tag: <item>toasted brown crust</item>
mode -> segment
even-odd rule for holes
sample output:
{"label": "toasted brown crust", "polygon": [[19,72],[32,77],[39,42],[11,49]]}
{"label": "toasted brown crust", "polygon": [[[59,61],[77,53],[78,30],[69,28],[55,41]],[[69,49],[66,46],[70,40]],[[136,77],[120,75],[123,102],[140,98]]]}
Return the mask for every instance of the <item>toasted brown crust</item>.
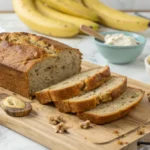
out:
{"label": "toasted brown crust", "polygon": [[95,75],[88,78],[84,81],[79,82],[81,83],[76,83],[76,84],[69,87],[63,88],[64,89],[55,90],[51,90],[49,91],[52,98],[52,101],[57,101],[71,98],[72,97],[80,95],[85,92],[90,91],[96,88],[104,83],[104,81],[108,80],[110,76],[111,75],[110,70],[108,66],[106,66],[104,67],[102,73],[101,71],[95,74]]}
{"label": "toasted brown crust", "polygon": [[[101,73],[94,74],[96,75],[85,80],[85,86],[83,90],[86,91],[90,91],[98,87],[104,83],[104,81],[105,81],[109,78],[111,74],[110,72],[110,68],[107,66],[105,66],[103,72]],[[104,80],[105,78],[106,80]]]}
{"label": "toasted brown crust", "polygon": [[61,101],[56,101],[54,102],[56,107],[57,107],[59,111],[64,112],[71,112],[73,113],[86,111],[96,107],[97,105],[97,99],[94,97],[85,101],[81,101],[75,102],[76,101],[71,102],[67,100]]}
{"label": "toasted brown crust", "polygon": [[54,91],[50,90],[49,92],[52,98],[52,101],[58,101],[70,98],[71,97],[79,95],[82,93],[82,89],[84,86],[84,82],[82,81],[80,82],[79,82],[74,85],[70,87],[67,87],[63,89]]}
{"label": "toasted brown crust", "polygon": [[[33,64],[40,60],[45,54],[44,55],[44,51],[40,51],[40,49],[34,46],[30,45],[17,44],[9,43],[5,41],[1,41],[3,42],[0,42],[0,55],[1,55],[0,59],[0,63],[5,65],[18,71],[25,72],[29,70]],[[18,52],[19,50],[19,54]],[[15,60],[14,58],[15,56]]]}
{"label": "toasted brown crust", "polygon": [[[37,100],[42,104],[46,104],[52,101],[52,99],[51,95],[50,90],[43,90],[35,93],[36,95]],[[62,96],[60,92],[59,95],[62,99],[66,99],[67,95],[67,93],[74,93],[74,95],[79,95],[77,94],[81,93],[81,88],[83,87],[84,83],[83,82],[79,82],[79,83],[74,85],[74,88],[69,88],[69,87],[65,89],[64,90]],[[66,92],[66,96],[65,94]]]}
{"label": "toasted brown crust", "polygon": [[48,92],[44,90],[41,91],[43,92],[36,92],[36,97],[38,101],[42,104],[46,104],[50,102],[51,102],[51,97],[49,93],[50,92]]}
{"label": "toasted brown crust", "polygon": [[129,105],[127,108],[122,110],[115,113],[109,114],[111,115],[104,116],[100,116],[93,114],[87,113],[89,112],[77,113],[77,115],[78,117],[83,120],[90,120],[92,123],[97,124],[104,124],[114,121],[123,117],[129,113],[142,99],[144,95],[144,92],[141,90],[143,94],[143,95],[140,96],[138,101],[137,101],[133,104]]}
{"label": "toasted brown crust", "polygon": [[[63,50],[66,49],[75,49],[67,45],[60,42],[56,41],[52,39],[41,36],[37,36],[36,34],[33,34],[25,32],[11,32],[13,33],[6,32],[2,32],[4,33],[0,33],[0,40],[7,40],[8,38],[8,36],[15,35],[21,35],[19,34],[24,35],[31,36],[35,36],[35,38],[33,39],[38,40],[44,40],[49,43],[49,44],[54,46],[55,49]],[[78,52],[80,53],[79,50]],[[23,41],[25,42],[27,41]],[[24,43],[26,44],[28,43]]]}
{"label": "toasted brown crust", "polygon": [[110,101],[116,99],[118,97],[126,90],[127,86],[127,79],[125,76],[123,82],[116,87],[111,91],[110,90],[108,94],[107,92],[104,96],[94,96],[88,99],[86,97],[86,100],[80,101],[75,101],[77,100],[71,101],[67,100],[57,101],[54,102],[59,111],[64,112],[73,112],[71,113],[83,112],[91,109],[96,107],[99,102],[103,101],[105,98],[105,101],[104,102],[109,100]]}
{"label": "toasted brown crust", "polygon": [[[124,79],[121,85],[119,85],[111,91],[109,92],[111,93],[107,93],[107,96],[110,97],[111,100],[113,100],[120,96],[127,88],[127,77],[124,76]],[[100,101],[103,101],[103,96],[101,99],[100,97]],[[119,77],[119,76],[118,75],[118,77]]]}
{"label": "toasted brown crust", "polygon": [[[0,59],[0,63],[22,72],[28,72],[29,69],[33,67],[34,64],[40,61],[45,57],[56,57],[59,52],[59,51],[66,50],[73,50],[77,51],[80,55],[81,57],[81,52],[80,54],[79,50],[72,48],[71,47],[61,43],[54,40],[28,33],[20,32],[15,32],[13,33],[1,33],[0,36],[0,55],[1,55]],[[54,52],[54,53],[51,54],[47,53],[44,49],[37,47],[39,46],[32,45],[25,40],[27,39],[25,39],[21,41],[23,43],[18,43],[18,44],[11,41],[11,42],[8,41],[9,37],[13,36],[12,35],[16,36],[17,35],[25,35],[29,37],[34,37],[34,40],[39,41],[37,40],[42,40],[46,42],[50,45]],[[15,56],[15,60],[14,58],[13,56]]]}
{"label": "toasted brown crust", "polygon": [[[67,50],[71,50],[75,51],[79,53],[79,57],[81,57],[81,53],[78,50],[64,44],[58,42],[54,40],[43,37],[28,33],[20,32],[16,32],[12,33],[1,33],[0,36],[0,70],[4,70],[0,72],[0,86],[17,93],[26,97],[31,98],[31,96],[29,92],[29,88],[28,73],[32,68],[34,65],[40,62],[49,57],[51,58],[53,57],[57,57],[58,54],[60,54],[60,51]],[[33,41],[35,42],[39,40],[42,40],[50,45],[52,50],[55,53],[49,53],[44,50],[44,49],[32,44]],[[27,36],[34,40],[30,43],[25,37],[24,39],[18,38],[22,41],[19,43],[15,43],[15,40],[9,41],[9,38],[13,36]],[[78,72],[80,72],[81,68],[80,69]],[[80,63],[81,65],[81,60]]]}
{"label": "toasted brown crust", "polygon": [[2,64],[0,64],[0,86],[16,93],[18,93],[26,97],[27,97],[31,98],[30,97],[28,90],[30,90],[27,88],[29,88],[27,80],[25,74],[19,71],[13,69]]}
{"label": "toasted brown crust", "polygon": [[49,90],[44,90],[37,92],[36,93],[36,97],[40,103],[45,104],[52,101],[58,101],[71,98],[75,96],[77,96],[83,94],[84,92],[92,90],[101,85],[107,80],[109,79],[110,75],[111,75],[110,70],[108,66],[105,66],[103,69],[103,71],[95,74],[95,75],[89,78],[88,78],[84,81],[80,81],[77,83],[73,85],[62,89],[57,90],[53,90],[47,89]]}

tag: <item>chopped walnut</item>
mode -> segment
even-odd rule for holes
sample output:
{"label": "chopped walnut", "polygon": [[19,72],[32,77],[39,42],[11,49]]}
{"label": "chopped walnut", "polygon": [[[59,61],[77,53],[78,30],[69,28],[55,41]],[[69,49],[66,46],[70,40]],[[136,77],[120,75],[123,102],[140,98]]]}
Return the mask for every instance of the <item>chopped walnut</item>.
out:
{"label": "chopped walnut", "polygon": [[113,133],[118,135],[119,133],[119,131],[118,130],[114,130]]}
{"label": "chopped walnut", "polygon": [[138,135],[143,135],[145,133],[145,129],[142,127],[138,129],[137,132]]}
{"label": "chopped walnut", "polygon": [[90,126],[91,128],[91,124],[90,120],[86,120],[86,121],[80,124],[80,128],[85,129],[89,128]]}
{"label": "chopped walnut", "polygon": [[62,133],[67,132],[68,127],[66,126],[65,125],[62,121],[61,123],[60,123],[56,126],[55,131],[57,133]]}
{"label": "chopped walnut", "polygon": [[54,125],[56,125],[60,123],[65,123],[65,121],[62,116],[52,116],[49,118],[49,122]]}
{"label": "chopped walnut", "polygon": [[128,144],[128,142],[126,141],[118,140],[118,144],[121,145]]}
{"label": "chopped walnut", "polygon": [[147,93],[147,97],[149,102],[150,102],[150,93]]}
{"label": "chopped walnut", "polygon": [[124,143],[123,141],[119,140],[118,139],[118,144],[121,145],[125,144]]}

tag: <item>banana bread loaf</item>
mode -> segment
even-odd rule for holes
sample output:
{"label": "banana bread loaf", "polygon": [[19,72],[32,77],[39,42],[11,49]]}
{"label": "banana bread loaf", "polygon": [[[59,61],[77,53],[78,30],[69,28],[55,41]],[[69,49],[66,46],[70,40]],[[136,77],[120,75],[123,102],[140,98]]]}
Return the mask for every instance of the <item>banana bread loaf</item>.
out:
{"label": "banana bread loaf", "polygon": [[50,39],[32,34],[20,32],[16,33],[1,33],[0,36],[0,86],[17,93],[26,97],[32,97],[36,91],[39,91],[49,86],[57,83],[71,76],[80,72],[81,66],[80,68],[81,62],[81,54],[78,50],[71,47]]}

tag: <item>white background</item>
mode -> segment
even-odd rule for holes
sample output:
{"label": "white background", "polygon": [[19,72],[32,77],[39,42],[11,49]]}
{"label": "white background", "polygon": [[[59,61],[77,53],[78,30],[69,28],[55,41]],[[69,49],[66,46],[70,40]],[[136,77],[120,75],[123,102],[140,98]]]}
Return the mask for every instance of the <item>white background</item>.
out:
{"label": "white background", "polygon": [[[124,9],[128,10],[127,9],[131,10],[135,9],[133,10],[137,9],[144,10],[150,10],[150,0],[101,0],[101,1],[110,6],[114,8],[120,9]],[[12,0],[0,0],[0,11],[9,10],[13,10],[12,5]]]}

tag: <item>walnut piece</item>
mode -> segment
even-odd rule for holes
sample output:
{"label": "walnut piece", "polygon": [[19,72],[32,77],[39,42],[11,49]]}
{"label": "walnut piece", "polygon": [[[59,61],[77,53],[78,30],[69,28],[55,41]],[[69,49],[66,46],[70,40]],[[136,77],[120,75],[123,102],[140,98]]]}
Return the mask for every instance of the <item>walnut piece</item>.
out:
{"label": "walnut piece", "polygon": [[90,126],[91,128],[91,124],[90,120],[86,120],[86,121],[80,124],[80,128],[85,129],[89,128]]}
{"label": "walnut piece", "polygon": [[58,125],[60,123],[65,123],[66,122],[63,118],[62,116],[53,116],[49,117],[49,122],[54,125]]}
{"label": "walnut piece", "polygon": [[143,135],[145,132],[145,130],[142,126],[141,128],[137,130],[137,134],[139,135]]}
{"label": "walnut piece", "polygon": [[118,139],[118,144],[121,145],[125,144],[124,143],[123,141],[119,140]]}
{"label": "walnut piece", "polygon": [[55,131],[57,133],[62,133],[67,132],[68,127],[64,125],[66,124],[62,122],[60,123],[56,126]]}
{"label": "walnut piece", "polygon": [[118,144],[121,145],[128,144],[128,142],[126,141],[118,140]]}
{"label": "walnut piece", "polygon": [[113,133],[118,135],[119,133],[119,131],[118,130],[114,130]]}

